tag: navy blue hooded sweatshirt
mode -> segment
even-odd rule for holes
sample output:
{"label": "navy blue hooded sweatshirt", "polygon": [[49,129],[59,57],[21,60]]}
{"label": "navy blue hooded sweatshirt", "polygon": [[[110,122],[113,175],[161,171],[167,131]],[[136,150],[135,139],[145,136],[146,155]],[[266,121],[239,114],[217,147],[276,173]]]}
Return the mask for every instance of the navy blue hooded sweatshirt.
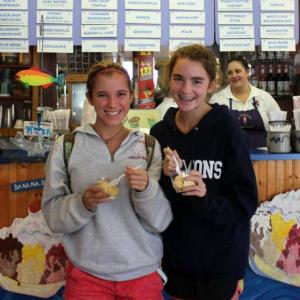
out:
{"label": "navy blue hooded sweatshirt", "polygon": [[207,188],[207,194],[201,198],[193,196],[184,196],[173,189],[170,178],[162,174],[161,183],[167,197],[170,201],[173,213],[173,220],[163,235],[164,249],[163,268],[168,276],[172,273],[193,278],[212,277],[238,279],[242,279],[248,261],[250,224],[250,220],[256,209],[258,199],[255,175],[253,169],[246,140],[243,133],[232,117],[227,107],[215,104],[212,108],[188,134],[182,134],[175,125],[175,115],[178,109],[170,108],[162,121],[153,126],[150,133],[159,141],[162,149],[169,146],[172,150],[176,149],[178,153],[188,168],[200,171]]}

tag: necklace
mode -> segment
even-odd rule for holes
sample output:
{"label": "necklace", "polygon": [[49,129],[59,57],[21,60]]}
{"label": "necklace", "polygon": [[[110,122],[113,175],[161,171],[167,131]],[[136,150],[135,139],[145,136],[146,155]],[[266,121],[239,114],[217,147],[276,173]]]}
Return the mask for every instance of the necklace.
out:
{"label": "necklace", "polygon": [[122,126],[120,130],[115,133],[114,135],[109,138],[105,138],[101,135],[99,131],[96,132],[99,134],[99,135],[103,140],[106,145],[108,145],[108,143],[121,133],[123,131],[124,127]]}

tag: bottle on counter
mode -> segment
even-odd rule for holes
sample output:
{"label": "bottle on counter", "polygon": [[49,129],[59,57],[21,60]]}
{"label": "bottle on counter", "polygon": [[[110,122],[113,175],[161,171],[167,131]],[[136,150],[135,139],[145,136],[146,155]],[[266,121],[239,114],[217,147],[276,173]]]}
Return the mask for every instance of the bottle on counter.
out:
{"label": "bottle on counter", "polygon": [[284,66],[283,83],[284,81],[283,87],[284,85],[283,89],[283,93],[285,96],[289,96],[290,94],[290,78],[289,73],[288,66],[286,63]]}
{"label": "bottle on counter", "polygon": [[275,54],[274,53],[276,52],[271,51],[267,51],[269,52],[266,52],[267,61],[270,62],[274,62],[275,60]]}
{"label": "bottle on counter", "polygon": [[256,87],[258,87],[258,81],[256,72],[256,68],[255,65],[250,65],[250,75],[249,80],[251,84],[252,85]]}
{"label": "bottle on counter", "polygon": [[267,79],[267,91],[273,96],[277,95],[276,94],[276,88],[275,90],[276,84],[276,79],[273,73],[273,66],[271,65],[269,65],[269,71]]}
{"label": "bottle on counter", "polygon": [[279,63],[277,66],[276,83],[276,92],[277,96],[283,96],[284,94],[284,80],[281,68],[281,66]]}
{"label": "bottle on counter", "polygon": [[261,48],[258,49],[257,58],[260,63],[265,63],[266,61],[266,52],[261,50]]}
{"label": "bottle on counter", "polygon": [[258,85],[259,88],[265,91],[267,91],[267,79],[265,71],[265,68],[263,64],[261,67],[259,80]]}
{"label": "bottle on counter", "polygon": [[282,62],[283,60],[283,52],[281,51],[276,51],[275,54],[275,58],[277,62]]}

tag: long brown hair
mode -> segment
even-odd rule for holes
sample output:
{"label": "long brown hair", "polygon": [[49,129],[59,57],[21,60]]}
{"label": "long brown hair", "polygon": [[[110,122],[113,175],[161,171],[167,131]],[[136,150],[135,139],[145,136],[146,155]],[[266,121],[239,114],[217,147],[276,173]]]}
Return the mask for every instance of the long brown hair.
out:
{"label": "long brown hair", "polygon": [[217,67],[216,58],[213,52],[210,48],[203,46],[199,44],[195,44],[191,45],[185,46],[176,50],[171,57],[168,68],[168,78],[170,82],[171,76],[175,65],[177,60],[183,58],[198,62],[200,62],[203,67],[206,71],[211,81],[215,80],[216,76]]}

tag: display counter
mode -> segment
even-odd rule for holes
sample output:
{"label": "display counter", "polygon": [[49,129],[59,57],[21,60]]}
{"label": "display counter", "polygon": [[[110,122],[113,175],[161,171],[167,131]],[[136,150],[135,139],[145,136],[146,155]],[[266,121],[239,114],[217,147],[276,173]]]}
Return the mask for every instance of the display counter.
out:
{"label": "display counter", "polygon": [[11,144],[7,142],[7,139],[0,139],[0,221],[0,228],[9,225],[17,217],[23,217],[27,215],[29,205],[38,205],[40,202],[42,194],[42,189],[41,184],[45,175],[44,172],[44,168],[46,157],[33,157],[28,156],[26,151],[16,149]]}
{"label": "display counter", "polygon": [[256,150],[251,152],[251,159],[253,163],[255,173],[259,192],[259,201],[265,201],[270,199],[277,194],[287,192],[287,191],[300,188],[300,153],[295,153],[277,154],[269,153],[265,150]]}
{"label": "display counter", "polygon": [[[46,156],[31,157],[24,151],[7,144],[7,140],[0,139],[0,228],[8,225],[17,217],[22,217],[26,216],[29,205],[36,204],[40,202],[42,194],[42,189],[43,179],[45,175],[44,170]],[[271,154],[266,151],[261,150],[251,151],[251,159],[253,163],[255,173],[259,192],[259,201],[263,201],[270,200],[274,195],[294,189],[300,188],[300,153],[276,154]]]}

